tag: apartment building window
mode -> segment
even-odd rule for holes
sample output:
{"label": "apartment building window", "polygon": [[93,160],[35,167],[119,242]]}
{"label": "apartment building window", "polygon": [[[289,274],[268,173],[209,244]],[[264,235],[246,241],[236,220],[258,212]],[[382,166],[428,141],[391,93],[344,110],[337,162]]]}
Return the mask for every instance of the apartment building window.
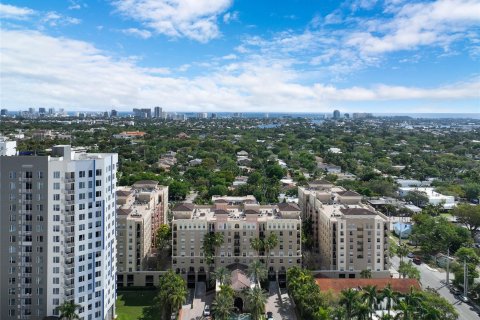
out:
{"label": "apartment building window", "polygon": [[93,177],[93,170],[89,170],[88,173],[88,177]]}
{"label": "apartment building window", "polygon": [[80,178],[84,178],[85,176],[85,171],[79,171],[79,176]]}
{"label": "apartment building window", "polygon": [[53,189],[56,190],[60,190],[60,184],[61,183],[55,182],[53,186]]}
{"label": "apartment building window", "polygon": [[60,171],[54,171],[53,176],[53,178],[58,179],[60,178]]}
{"label": "apartment building window", "polygon": [[102,174],[102,169],[96,169],[96,176],[101,176]]}
{"label": "apartment building window", "polygon": [[10,171],[9,174],[9,178],[11,179],[15,179],[16,177],[16,172],[12,171]]}
{"label": "apartment building window", "polygon": [[79,189],[84,189],[86,185],[85,186],[85,182],[79,182]]}

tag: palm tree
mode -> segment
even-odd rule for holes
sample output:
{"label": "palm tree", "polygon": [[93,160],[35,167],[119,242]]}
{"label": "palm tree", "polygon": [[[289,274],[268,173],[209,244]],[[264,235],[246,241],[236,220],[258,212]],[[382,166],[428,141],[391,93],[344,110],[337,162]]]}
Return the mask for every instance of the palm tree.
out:
{"label": "palm tree", "polygon": [[76,303],[72,300],[68,301],[66,301],[57,307],[57,309],[60,313],[60,319],[72,320],[75,319],[80,319],[76,312],[77,309],[80,308],[80,305],[74,304]]}
{"label": "palm tree", "polygon": [[275,248],[278,245],[279,241],[277,235],[278,234],[271,232],[264,241],[263,244],[264,244],[264,248],[267,252],[267,271],[269,266],[270,254],[271,250]]}
{"label": "palm tree", "polygon": [[396,301],[397,299],[397,294],[392,290],[391,285],[392,284],[388,284],[382,291],[381,297],[382,301],[386,299],[386,306],[388,314],[390,317],[390,312],[392,308],[392,303]]}
{"label": "palm tree", "polygon": [[214,314],[216,319],[225,320],[229,319],[233,312],[233,305],[234,301],[232,292],[223,288],[222,288],[215,298],[212,304],[212,310]]}
{"label": "palm tree", "polygon": [[176,310],[180,309],[182,305],[186,302],[186,298],[188,294],[188,292],[186,286],[176,286],[174,290],[170,293],[169,297],[170,307],[171,305],[171,310]]}
{"label": "palm tree", "polygon": [[349,320],[353,318],[354,313],[354,309],[355,309],[359,301],[359,293],[356,289],[348,288],[350,289],[342,290],[341,292],[341,296],[339,301],[340,305],[344,306],[346,312],[345,313],[345,319]]}
{"label": "palm tree", "polygon": [[378,287],[369,285],[363,288],[362,297],[369,307],[369,315],[370,319],[372,318],[372,314],[375,312],[378,300],[377,289],[377,288]]}
{"label": "palm tree", "polygon": [[372,278],[372,273],[370,269],[365,269],[360,272],[360,277],[363,278],[369,279]]}
{"label": "palm tree", "polygon": [[396,310],[400,312],[395,316],[395,320],[411,320],[413,311],[411,307],[406,300],[400,300],[394,308]]}
{"label": "palm tree", "polygon": [[214,271],[213,275],[213,279],[214,279],[219,282],[220,285],[228,284],[230,282],[230,278],[231,274],[229,270],[225,267],[221,266]]}
{"label": "palm tree", "polygon": [[257,238],[251,238],[250,240],[250,244],[252,248],[253,249],[257,252],[257,256],[259,256],[259,253],[260,251],[263,247],[263,241],[261,239]]}
{"label": "palm tree", "polygon": [[319,307],[318,309],[313,315],[314,320],[328,320],[332,319],[330,310],[327,308]]}
{"label": "palm tree", "polygon": [[357,320],[368,320],[370,317],[370,306],[368,305],[369,304],[365,302],[363,303],[358,304],[356,308],[357,310],[356,315],[357,313]]}
{"label": "palm tree", "polygon": [[263,280],[267,277],[267,270],[265,266],[262,262],[258,260],[254,260],[249,264],[247,272],[250,278],[252,278],[255,284],[255,286],[259,286],[259,282]]}
{"label": "palm tree", "polygon": [[256,286],[255,287],[248,290],[246,298],[249,308],[254,320],[259,320],[265,312],[265,305],[267,301],[267,297],[263,290],[260,287]]}
{"label": "palm tree", "polygon": [[409,251],[408,247],[404,244],[397,247],[396,252],[399,257],[400,257],[400,261],[403,262],[403,258],[407,256],[409,252]]}

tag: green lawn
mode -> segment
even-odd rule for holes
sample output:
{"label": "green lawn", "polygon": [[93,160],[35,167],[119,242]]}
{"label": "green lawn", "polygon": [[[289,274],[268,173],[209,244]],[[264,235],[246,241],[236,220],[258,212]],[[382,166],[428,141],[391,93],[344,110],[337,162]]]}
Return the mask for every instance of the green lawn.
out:
{"label": "green lawn", "polygon": [[156,291],[152,290],[144,290],[142,291],[119,291],[117,295],[116,308],[116,312],[119,320],[135,320],[139,318],[142,314],[143,308],[152,304],[153,300],[157,293]]}

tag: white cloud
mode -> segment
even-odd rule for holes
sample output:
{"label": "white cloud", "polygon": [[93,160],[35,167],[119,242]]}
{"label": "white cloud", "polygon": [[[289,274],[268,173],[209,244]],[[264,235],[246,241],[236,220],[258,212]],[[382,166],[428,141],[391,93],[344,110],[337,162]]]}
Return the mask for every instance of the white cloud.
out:
{"label": "white cloud", "polygon": [[[446,99],[457,101],[476,101],[480,88],[480,79],[475,78],[465,82],[433,88],[421,88],[381,85],[366,87],[338,88],[324,83],[303,84],[299,81],[302,73],[292,68],[291,61],[255,55],[244,61],[232,61],[204,75],[190,78],[172,75],[168,68],[143,68],[138,66],[135,59],[115,59],[86,42],[63,38],[55,38],[36,31],[2,30],[0,49],[2,89],[0,93],[0,105],[8,107],[40,106],[63,107],[79,110],[115,107],[129,111],[133,106],[149,106],[158,105],[159,101],[169,110],[195,111],[199,110],[220,111],[305,111],[318,112],[329,111],[332,103],[340,104],[362,101],[370,102],[419,99],[434,105]],[[383,111],[392,111],[386,103]],[[410,111],[405,106],[402,111]]]}
{"label": "white cloud", "polygon": [[80,1],[74,0],[69,0],[70,5],[69,5],[68,9],[71,10],[77,10],[88,7],[88,5],[87,4]]}
{"label": "white cloud", "polygon": [[367,31],[356,31],[346,39],[346,44],[358,48],[363,54],[377,54],[402,50],[412,50],[422,46],[431,45],[446,48],[453,42],[463,38],[467,33],[468,29],[480,23],[480,2],[476,0],[439,0],[434,2],[401,4],[397,7],[389,7],[389,11],[394,11],[394,17],[390,20],[379,19],[367,21]]}
{"label": "white cloud", "polygon": [[61,14],[53,11],[49,12],[48,12],[42,17],[41,22],[48,25],[52,27],[59,26],[73,25],[80,24],[81,20],[80,19],[67,16]]}
{"label": "white cloud", "polygon": [[112,2],[118,12],[127,17],[141,22],[144,26],[152,29],[159,33],[175,38],[184,37],[192,39],[204,43],[221,35],[217,24],[218,16],[227,10],[232,5],[232,0],[120,0]]}
{"label": "white cloud", "polygon": [[234,21],[238,21],[238,11],[234,11],[232,12],[227,12],[227,13],[223,15],[223,21],[225,24],[229,24],[229,23]]}
{"label": "white cloud", "polygon": [[29,8],[23,7],[18,7],[11,5],[5,4],[1,4],[0,2],[0,17],[6,19],[23,19],[27,18],[32,15],[35,14],[35,11]]}
{"label": "white cloud", "polygon": [[121,32],[128,35],[132,35],[143,39],[147,39],[151,37],[152,35],[152,33],[151,32],[147,30],[143,30],[135,28],[127,28],[129,29],[125,29],[121,30]]}

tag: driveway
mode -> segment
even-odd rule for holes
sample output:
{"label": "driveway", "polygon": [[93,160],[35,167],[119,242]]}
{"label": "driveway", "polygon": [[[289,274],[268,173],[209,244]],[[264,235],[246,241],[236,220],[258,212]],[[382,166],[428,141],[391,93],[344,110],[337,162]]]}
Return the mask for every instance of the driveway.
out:
{"label": "driveway", "polygon": [[286,289],[279,289],[277,282],[271,281],[269,284],[269,289],[267,302],[266,309],[267,313],[269,311],[273,313],[273,318],[276,320],[280,320],[284,319],[295,320],[297,319],[294,310],[294,308],[288,295]]}
{"label": "driveway", "polygon": [[214,296],[213,292],[207,295],[206,290],[205,283],[201,282],[198,282],[196,288],[195,296],[193,300],[193,305],[191,298],[187,300],[186,304],[182,306],[182,320],[205,320],[210,318],[203,317],[203,312],[205,304],[209,304],[211,306]]}
{"label": "driveway", "polygon": [[[436,269],[433,269],[424,263],[416,267],[419,269],[421,278],[420,278],[422,286],[424,289],[428,287],[434,288],[439,294],[453,304],[459,314],[459,319],[466,320],[479,320],[479,315],[474,311],[473,307],[456,299],[454,295],[450,293],[449,289],[445,285],[446,276],[446,272],[441,272]],[[398,270],[400,259],[396,256],[391,259],[393,269]],[[452,281],[454,277],[452,273],[450,275],[450,281]]]}

